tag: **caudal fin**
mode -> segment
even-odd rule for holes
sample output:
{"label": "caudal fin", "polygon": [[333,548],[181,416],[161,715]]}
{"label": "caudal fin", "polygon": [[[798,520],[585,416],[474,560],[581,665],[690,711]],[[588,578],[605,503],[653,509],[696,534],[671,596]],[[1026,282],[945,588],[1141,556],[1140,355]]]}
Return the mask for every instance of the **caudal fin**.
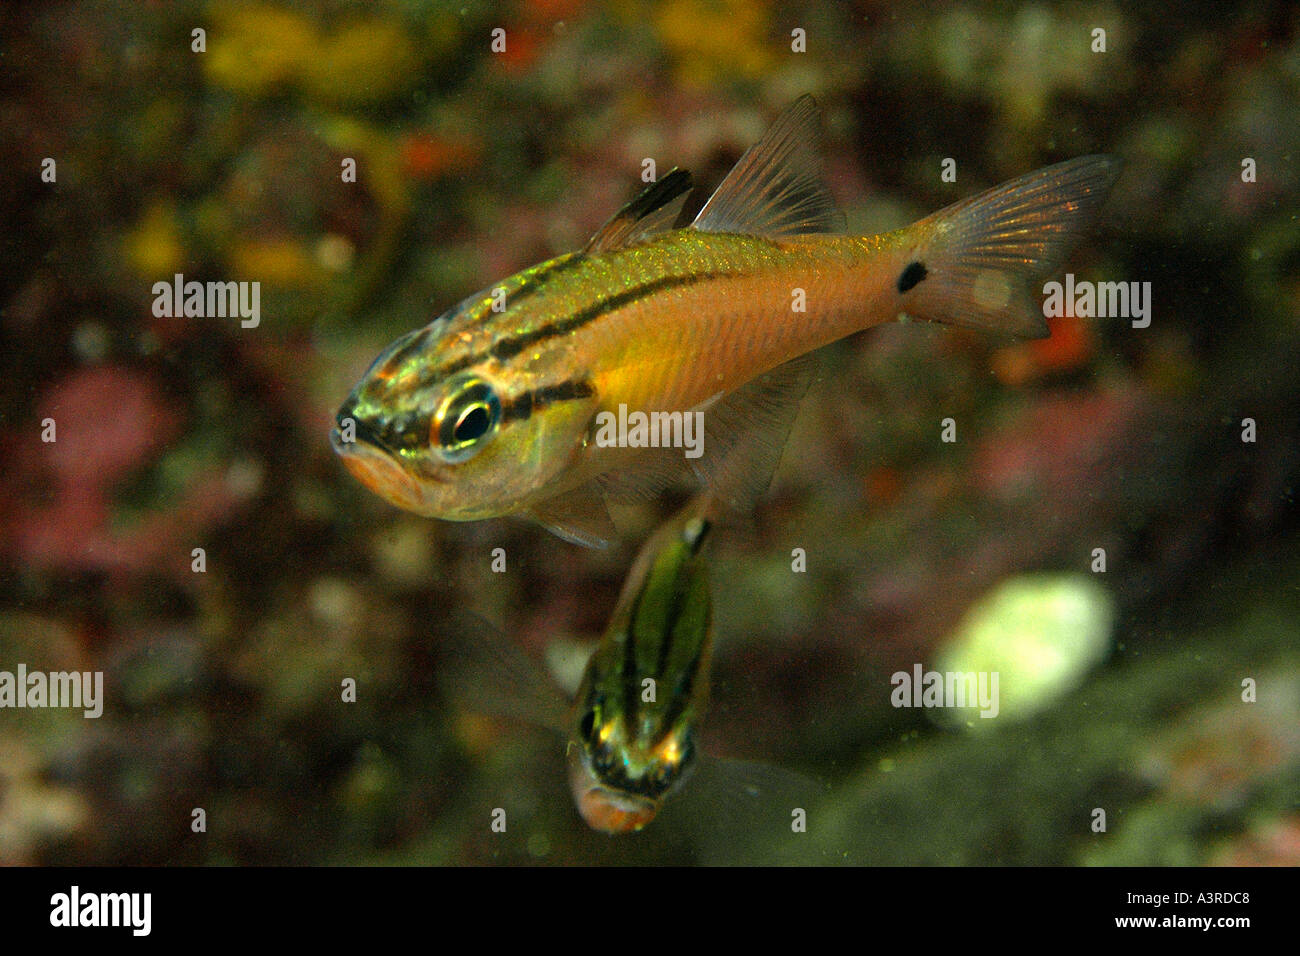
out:
{"label": "caudal fin", "polygon": [[982,330],[1042,338],[1049,332],[1034,294],[1036,285],[1057,270],[1078,236],[1087,230],[1116,178],[1121,164],[1117,157],[1092,154],[1034,171],[939,211],[912,227],[916,245],[898,280],[901,311],[918,318]]}

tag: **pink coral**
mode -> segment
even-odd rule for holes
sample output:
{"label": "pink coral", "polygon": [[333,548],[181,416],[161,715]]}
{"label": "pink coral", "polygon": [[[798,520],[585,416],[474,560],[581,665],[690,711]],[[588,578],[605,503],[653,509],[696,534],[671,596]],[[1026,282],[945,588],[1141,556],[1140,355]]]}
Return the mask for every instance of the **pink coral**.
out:
{"label": "pink coral", "polygon": [[[4,549],[28,567],[79,571],[94,570],[139,572],[148,569],[189,570],[189,544],[196,532],[229,510],[231,495],[218,475],[201,475],[177,507],[149,515],[129,532],[112,528],[112,491],[121,480],[149,463],[181,433],[182,418],[147,374],[118,365],[75,370],[50,387],[37,405],[37,428],[14,440],[13,467],[5,473],[8,535]],[[52,426],[54,441],[41,440]]]}

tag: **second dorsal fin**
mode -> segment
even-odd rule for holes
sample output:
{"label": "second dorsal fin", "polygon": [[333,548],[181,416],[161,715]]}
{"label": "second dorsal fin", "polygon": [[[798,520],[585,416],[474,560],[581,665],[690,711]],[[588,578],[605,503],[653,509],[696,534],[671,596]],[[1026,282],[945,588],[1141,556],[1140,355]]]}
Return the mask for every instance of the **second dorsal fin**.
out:
{"label": "second dorsal fin", "polygon": [[757,143],[748,148],[699,213],[691,227],[705,232],[748,234],[773,238],[813,233],[835,232],[843,227],[843,218],[823,182],[818,151],[818,108],[814,99],[805,93],[786,109]]}
{"label": "second dorsal fin", "polygon": [[628,247],[653,235],[673,228],[693,183],[689,171],[674,168],[661,179],[648,185],[639,195],[624,206],[599,229],[589,242],[585,251],[590,254]]}

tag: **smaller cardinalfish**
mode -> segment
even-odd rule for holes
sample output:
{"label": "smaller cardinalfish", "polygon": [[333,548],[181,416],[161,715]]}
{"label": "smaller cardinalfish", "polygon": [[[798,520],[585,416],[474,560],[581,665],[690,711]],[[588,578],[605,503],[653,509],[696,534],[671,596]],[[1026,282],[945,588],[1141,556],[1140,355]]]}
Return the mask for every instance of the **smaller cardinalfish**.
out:
{"label": "smaller cardinalfish", "polygon": [[702,550],[713,528],[703,499],[698,499],[657,530],[639,552],[602,639],[588,661],[576,697],[568,704],[517,650],[512,654],[500,639],[473,637],[454,655],[462,669],[450,675],[453,695],[468,708],[520,717],[559,732],[566,738],[570,788],[580,816],[595,830],[615,834],[639,831],[655,818],[663,803],[697,764],[696,731],[704,715],[709,692],[713,640],[712,609],[707,566]]}
{"label": "smaller cardinalfish", "polygon": [[[383,499],[420,514],[461,522],[514,514],[530,517],[568,540],[599,548],[617,535],[604,504],[608,498],[652,495],[684,475],[703,482],[718,500],[743,509],[767,488],[814,367],[800,358],[854,332],[905,316],[1003,334],[1041,336],[1048,331],[1033,294],[1036,283],[1057,270],[1073,239],[1086,230],[1117,176],[1118,160],[1104,155],[1085,156],[1038,170],[945,208],[905,228],[875,236],[836,235],[842,221],[820,175],[815,101],[800,97],[742,157],[689,225],[678,225],[692,180],[685,170],[672,170],[617,213],[582,250],[535,265],[465,300],[423,328],[400,337],[379,355],[338,411],[332,444],[354,476]],[[604,424],[634,420],[660,422],[652,440],[609,440]],[[689,450],[648,451],[698,423],[704,428]]]}
{"label": "smaller cardinalfish", "polygon": [[570,784],[578,810],[591,827],[611,834],[639,830],[655,817],[663,800],[692,771],[696,757],[695,730],[704,715],[708,697],[713,640],[712,608],[706,562],[700,553],[713,527],[701,508],[690,506],[649,538],[633,566],[603,639],[589,660],[575,700],[571,741],[568,750]]}

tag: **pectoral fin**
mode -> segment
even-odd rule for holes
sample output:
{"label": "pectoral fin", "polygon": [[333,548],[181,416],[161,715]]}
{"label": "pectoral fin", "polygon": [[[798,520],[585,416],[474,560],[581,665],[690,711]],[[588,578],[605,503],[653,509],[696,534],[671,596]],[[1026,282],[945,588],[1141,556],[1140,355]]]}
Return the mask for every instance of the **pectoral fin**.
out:
{"label": "pectoral fin", "polygon": [[450,636],[442,641],[443,650],[437,676],[439,689],[454,705],[473,713],[516,720],[566,735],[569,700],[542,667],[531,659],[517,643],[499,629],[478,617],[466,613],[457,615],[449,628]]}
{"label": "pectoral fin", "polygon": [[817,848],[806,839],[798,821],[817,820],[829,792],[826,782],[771,764],[717,757],[701,755],[694,773],[683,785],[680,792],[669,797],[661,814],[661,828],[685,829],[699,862],[713,865],[821,862]]}
{"label": "pectoral fin", "polygon": [[597,480],[602,492],[608,500],[616,503],[639,502],[653,499],[669,489],[695,479],[681,448],[647,449],[625,466],[601,475]]}
{"label": "pectoral fin", "polygon": [[523,513],[556,535],[569,542],[592,548],[603,549],[618,537],[618,532],[605,506],[601,488],[593,481],[581,487],[535,504]]}
{"label": "pectoral fin", "polygon": [[755,379],[703,409],[705,434],[703,456],[690,464],[696,474],[724,504],[741,511],[748,510],[769,488],[802,401],[816,370],[817,358],[810,354],[795,359]]}

